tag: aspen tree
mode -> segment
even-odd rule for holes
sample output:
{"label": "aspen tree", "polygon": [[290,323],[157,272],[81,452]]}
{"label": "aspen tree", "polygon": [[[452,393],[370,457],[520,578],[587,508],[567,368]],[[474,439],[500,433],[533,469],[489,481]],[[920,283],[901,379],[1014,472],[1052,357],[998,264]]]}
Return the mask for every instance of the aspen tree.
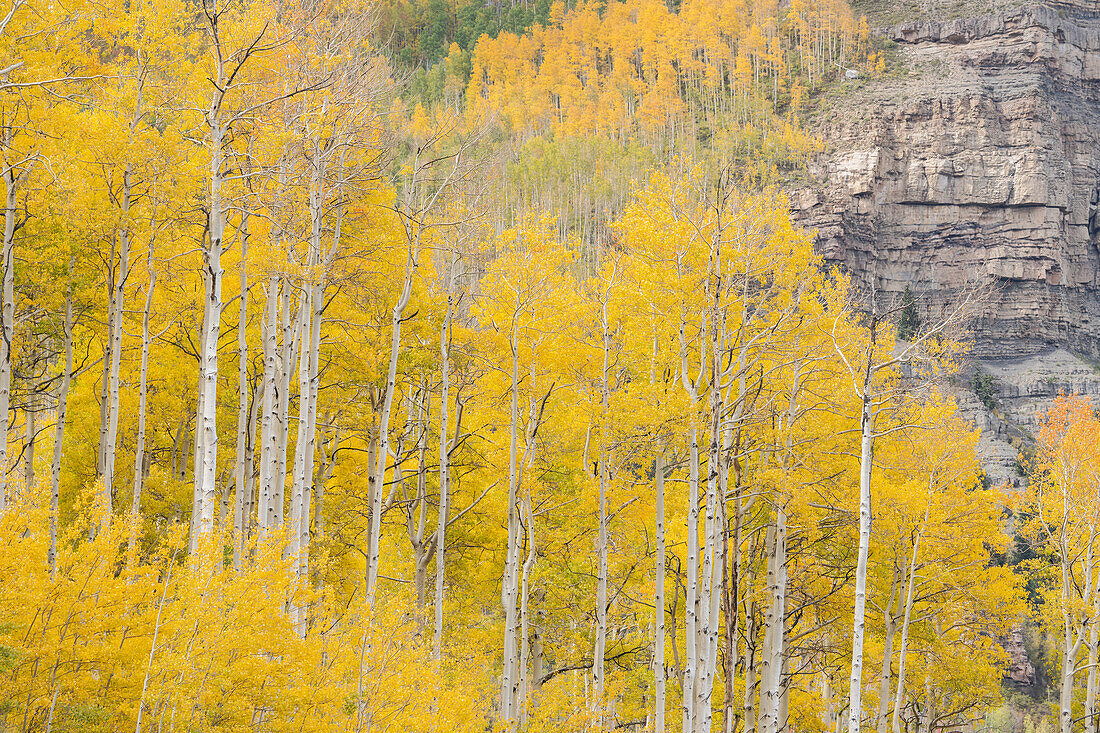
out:
{"label": "aspen tree", "polygon": [[593,654],[593,672],[596,714],[602,719],[605,701],[604,676],[604,662],[607,627],[608,537],[607,494],[610,468],[608,464],[610,457],[610,400],[609,365],[611,345],[611,334],[608,316],[608,302],[618,274],[618,262],[611,265],[612,271],[600,299],[600,314],[602,365],[600,383],[600,395],[601,415],[599,432],[600,440],[598,505],[598,566],[596,596],[596,619],[595,642]]}
{"label": "aspen tree", "polygon": [[119,413],[119,372],[121,359],[125,287],[130,268],[129,259],[131,244],[130,225],[127,220],[130,215],[131,191],[131,172],[128,164],[123,174],[122,188],[120,192],[120,215],[123,220],[117,233],[119,257],[117,270],[115,274],[111,298],[112,310],[109,326],[110,351],[110,364],[107,391],[109,410],[103,467],[103,504],[105,521],[109,521],[112,509],[117,441],[117,432]]}
{"label": "aspen tree", "polygon": [[[401,291],[391,313],[391,340],[387,376],[378,430],[379,448],[373,469],[374,493],[370,513],[371,525],[367,558],[367,594],[369,601],[373,606],[378,576],[382,505],[382,492],[389,449],[389,421],[396,381],[402,319],[412,293],[413,282],[419,266],[421,243],[429,223],[426,218],[434,212],[436,202],[457,171],[461,157],[461,150],[457,154],[430,161],[421,162],[421,148],[417,152],[412,165],[411,194],[404,210],[398,212],[406,242],[406,256]],[[448,159],[453,161],[452,168],[435,191],[420,207],[414,207],[411,195],[420,195],[419,187],[423,185],[422,179],[434,165]],[[439,138],[434,138],[429,144],[433,143]]]}
{"label": "aspen tree", "polygon": [[247,455],[250,444],[249,436],[248,345],[246,328],[248,321],[248,289],[247,266],[249,237],[248,226],[249,211],[241,210],[239,278],[240,282],[238,322],[238,420],[236,440],[235,483],[233,547],[233,563],[236,570],[240,572],[247,528],[246,472],[251,473]]}
{"label": "aspen tree", "polygon": [[1061,396],[1055,400],[1040,426],[1040,454],[1034,471],[1036,520],[1034,530],[1038,540],[1055,552],[1059,577],[1057,611],[1061,639],[1059,681],[1059,731],[1069,733],[1073,727],[1073,695],[1079,655],[1089,636],[1098,590],[1095,584],[1100,563],[1096,547],[1100,532],[1100,508],[1095,489],[1100,472],[1100,461],[1096,457],[1100,447],[1100,425],[1090,405],[1079,398]]}
{"label": "aspen tree", "polygon": [[302,319],[305,313],[300,308],[294,316],[292,293],[293,283],[284,277],[281,304],[283,325],[279,356],[277,361],[275,421],[277,426],[274,436],[275,444],[271,457],[273,461],[273,476],[269,508],[272,529],[278,531],[284,530],[286,504],[285,498],[287,469],[287,451],[289,442],[291,390],[294,380],[294,363],[302,333]]}
{"label": "aspen tree", "polygon": [[928,358],[929,350],[942,349],[954,330],[967,319],[975,306],[984,299],[984,289],[968,285],[962,295],[938,321],[918,332],[908,344],[902,345],[892,353],[882,353],[889,344],[883,344],[887,314],[879,313],[873,290],[871,294],[871,311],[866,329],[867,339],[860,346],[859,361],[853,364],[838,339],[842,321],[849,317],[850,306],[842,307],[833,322],[831,336],[835,351],[844,365],[853,393],[860,402],[859,542],[855,578],[851,669],[848,699],[848,733],[859,733],[862,717],[862,676],[868,554],[870,545],[872,513],[871,502],[871,484],[874,444],[877,437],[894,429],[876,426],[878,416],[893,405],[897,392],[895,371],[902,364],[919,364]]}
{"label": "aspen tree", "polygon": [[440,495],[435,543],[436,549],[436,568],[434,610],[434,656],[437,662],[441,659],[443,641],[444,593],[446,562],[446,528],[448,520],[450,495],[450,455],[451,447],[448,442],[448,427],[450,382],[450,355],[451,323],[454,312],[455,300],[453,291],[457,258],[457,249],[452,255],[447,275],[447,303],[440,331],[440,367],[441,371],[439,449],[439,489]]}
{"label": "aspen tree", "polygon": [[[298,429],[292,490],[288,542],[288,554],[292,563],[292,575],[299,586],[303,583],[303,568],[309,567],[301,556],[309,556],[309,492],[312,486],[312,439],[308,434],[311,428],[311,416],[314,410],[311,400],[311,366],[313,362],[310,341],[312,334],[311,324],[313,305],[311,288],[304,288],[300,298],[299,319],[302,323],[300,344],[299,369]],[[298,627],[298,634],[305,635],[305,620],[301,617],[302,609],[292,601],[291,617]],[[311,454],[307,462],[307,451]]]}
{"label": "aspen tree", "polygon": [[57,562],[58,520],[61,468],[64,440],[64,431],[67,418],[68,398],[73,372],[73,286],[72,282],[75,257],[71,257],[69,261],[63,332],[65,359],[57,400],[56,420],[51,471],[50,518],[48,555],[47,562],[52,580],[56,580]]}
{"label": "aspen tree", "polygon": [[[699,617],[701,611],[699,588],[699,544],[698,537],[699,515],[699,455],[696,407],[699,397],[698,387],[705,367],[705,356],[700,365],[700,374],[693,380],[688,374],[688,346],[685,330],[685,316],[681,315],[679,335],[681,363],[681,382],[690,402],[690,420],[687,439],[689,469],[687,523],[688,558],[686,603],[685,607],[686,643],[685,662],[683,670],[683,730],[693,732],[697,730],[697,686],[701,621]],[[701,326],[705,329],[705,317]]]}
{"label": "aspen tree", "polygon": [[146,419],[147,407],[148,364],[151,341],[150,322],[152,303],[156,282],[156,272],[152,263],[153,244],[151,239],[147,258],[148,282],[145,288],[145,301],[143,310],[141,360],[139,380],[139,393],[138,420],[134,464],[134,471],[132,491],[130,549],[132,551],[136,543],[137,519],[139,515],[145,470]]}
{"label": "aspen tree", "polygon": [[909,636],[916,582],[917,564],[921,539],[928,520],[930,504],[926,509],[925,518],[920,528],[914,535],[912,553],[908,566],[902,627],[899,651],[898,673],[893,706],[891,730],[895,733],[901,733],[901,711],[904,698],[906,679],[906,666]]}
{"label": "aspen tree", "polygon": [[[7,416],[10,409],[12,361],[12,344],[14,336],[15,304],[14,278],[15,260],[14,251],[18,201],[18,196],[30,173],[34,160],[33,156],[22,157],[12,150],[14,132],[12,119],[5,119],[0,122],[2,129],[4,156],[3,167],[0,171],[5,187],[5,209],[2,260],[3,273],[0,282],[0,511],[6,508],[8,497],[7,466],[8,422]],[[12,16],[10,12],[4,22],[5,27]],[[0,34],[5,29],[0,26]],[[13,152],[17,159],[12,159]]]}
{"label": "aspen tree", "polygon": [[519,355],[516,330],[516,317],[514,314],[508,338],[511,355],[511,379],[510,394],[508,500],[507,521],[508,533],[501,596],[501,602],[504,612],[503,672],[501,676],[500,719],[510,722],[518,716],[516,694],[519,684],[518,678],[520,674],[516,634],[516,619],[518,568],[517,550],[519,526],[517,507],[519,488],[518,443]]}
{"label": "aspen tree", "polygon": [[271,275],[266,291],[266,315],[262,330],[263,337],[264,367],[262,382],[262,417],[259,488],[259,501],[257,509],[257,520],[260,539],[264,539],[274,527],[273,507],[275,455],[277,447],[278,404],[276,399],[278,350],[277,339],[279,318],[279,279],[277,275]]}

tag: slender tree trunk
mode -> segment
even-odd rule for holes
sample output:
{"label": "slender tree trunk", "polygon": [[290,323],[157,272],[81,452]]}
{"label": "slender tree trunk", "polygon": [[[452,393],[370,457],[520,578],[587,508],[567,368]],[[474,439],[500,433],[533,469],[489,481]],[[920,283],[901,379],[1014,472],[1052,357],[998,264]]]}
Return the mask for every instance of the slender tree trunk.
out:
{"label": "slender tree trunk", "polygon": [[104,474],[110,407],[109,383],[112,345],[111,328],[114,322],[115,300],[115,279],[117,275],[115,268],[115,261],[118,245],[118,237],[112,237],[107,269],[107,295],[106,336],[104,342],[101,380],[99,386],[99,440],[96,463],[96,477],[101,479]]}
{"label": "slender tree trunk", "polygon": [[[312,482],[311,470],[312,464],[312,441],[310,435],[312,406],[311,373],[312,351],[310,341],[312,336],[311,319],[313,307],[311,289],[302,293],[299,318],[301,335],[300,339],[298,429],[295,453],[294,475],[292,481],[291,514],[289,530],[289,555],[293,564],[292,573],[296,579],[296,587],[302,587],[304,580],[303,570],[308,568],[308,561],[303,562],[302,555],[309,552],[309,493]],[[305,627],[301,609],[295,602],[292,606],[292,618],[297,625],[299,634],[304,635]]]}
{"label": "slender tree trunk", "polygon": [[528,554],[523,564],[520,597],[520,619],[521,629],[519,671],[521,682],[518,698],[519,709],[518,714],[518,722],[521,727],[526,724],[527,714],[526,702],[530,686],[527,679],[528,672],[529,644],[529,617],[528,608],[530,579],[536,559],[533,520],[533,513],[529,491],[525,498],[525,506],[527,521],[527,534]]}
{"label": "slender tree trunk", "polygon": [[[1092,614],[1089,620],[1088,661],[1088,671],[1085,706],[1085,725],[1086,733],[1096,733],[1097,717],[1097,688],[1098,672],[1097,667],[1100,648],[1100,592],[1096,592],[1092,608]],[[1100,577],[1094,583],[1094,587],[1100,587]]]}
{"label": "slender tree trunk", "polygon": [[1071,632],[1067,631],[1062,651],[1059,705],[1059,728],[1062,733],[1072,733],[1072,703],[1076,660],[1076,656],[1079,646],[1070,637]]}
{"label": "slender tree trunk", "polygon": [[[1100,627],[1098,627],[1098,616],[1100,616],[1100,579],[1094,566],[1100,565],[1096,560],[1095,550],[1087,554],[1090,562],[1086,564],[1085,571],[1089,577],[1086,583],[1086,589],[1093,591],[1091,601],[1085,598],[1086,608],[1090,609],[1084,624],[1088,631],[1087,654],[1088,669],[1086,686],[1085,713],[1085,725],[1086,733],[1095,733],[1096,723],[1096,700],[1098,648],[1100,644]],[[1095,529],[1090,526],[1090,547],[1094,546],[1096,536]],[[1082,638],[1085,630],[1081,630]]]}
{"label": "slender tree trunk", "polygon": [[242,525],[242,535],[240,539],[240,551],[243,558],[256,531],[259,515],[257,510],[256,463],[256,449],[260,436],[260,422],[262,418],[260,408],[266,388],[265,384],[260,378],[253,388],[248,427],[248,444],[245,456],[245,494]]}
{"label": "slender tree trunk", "polygon": [[767,587],[769,600],[764,616],[764,631],[760,662],[761,674],[759,694],[759,716],[758,721],[760,733],[775,733],[778,710],[778,690],[772,687],[773,667],[775,660],[773,648],[776,643],[776,628],[779,623],[776,618],[778,610],[775,598],[779,584],[777,563],[778,541],[778,511],[776,520],[768,527],[765,542]]}
{"label": "slender tree trunk", "polygon": [[66,296],[64,329],[65,369],[62,375],[57,404],[57,423],[55,431],[51,472],[50,537],[48,553],[48,561],[52,579],[56,579],[56,568],[59,498],[61,461],[63,452],[63,441],[67,410],[67,403],[73,367],[72,322],[72,273],[74,261],[70,260],[69,274],[70,278]]}
{"label": "slender tree trunk", "polygon": [[848,733],[859,733],[862,714],[862,678],[867,572],[871,527],[871,495],[870,486],[873,455],[873,431],[869,389],[870,378],[865,378],[861,417],[860,501],[859,520],[859,544],[856,569],[851,672],[849,690],[849,710]]}
{"label": "slender tree trunk", "polygon": [[270,279],[267,291],[267,314],[264,333],[264,349],[265,363],[263,379],[262,417],[259,488],[259,501],[257,509],[257,522],[260,539],[266,538],[274,526],[274,512],[273,495],[275,476],[275,458],[278,442],[278,397],[277,366],[279,359],[277,339],[279,325],[279,277],[273,274]]}
{"label": "slender tree trunk", "polygon": [[249,239],[248,228],[249,213],[241,211],[240,295],[238,322],[238,415],[237,438],[236,444],[233,561],[235,570],[240,572],[247,528],[246,509],[247,478],[246,473],[247,455],[250,445],[248,430],[249,425],[248,348],[247,336],[248,306],[247,264]]}
{"label": "slender tree trunk", "polygon": [[602,419],[600,429],[600,470],[598,496],[598,563],[596,597],[596,622],[593,658],[594,708],[598,719],[602,721],[604,714],[604,695],[605,691],[604,666],[607,626],[608,539],[607,494],[609,450],[608,434],[610,430],[609,401],[610,388],[608,374],[610,351],[610,337],[606,297],[602,304],[602,352],[603,356],[601,390]]}
{"label": "slender tree trunk", "polygon": [[312,309],[304,288],[300,298],[297,319],[299,323],[298,329],[302,335],[300,342],[298,375],[299,373],[297,435],[292,476],[288,543],[288,552],[294,564],[294,575],[297,575],[300,540],[299,528],[302,520],[303,496],[303,488],[306,482],[305,469],[305,450],[309,405],[309,357],[310,347],[308,342],[311,332],[309,321]]}
{"label": "slender tree trunk", "polygon": [[712,695],[717,666],[717,657],[720,633],[719,622],[723,568],[718,560],[719,534],[724,531],[725,521],[724,500],[720,500],[718,488],[724,483],[722,475],[723,452],[721,420],[724,409],[721,385],[721,337],[718,327],[719,320],[718,291],[715,287],[715,301],[710,340],[711,349],[710,438],[707,466],[707,484],[703,570],[703,591],[700,602],[703,621],[700,631],[696,699],[696,726],[701,731],[710,731],[712,720]]}
{"label": "slender tree trunk", "polygon": [[[7,465],[8,461],[8,415],[10,408],[10,397],[12,362],[12,348],[14,324],[14,237],[16,228],[18,180],[11,166],[6,166],[4,173],[6,192],[6,203],[4,225],[3,260],[2,302],[0,302],[0,512],[6,508],[8,501]],[[11,128],[5,130],[6,142],[10,142]]]}
{"label": "slender tree trunk", "polygon": [[209,238],[203,254],[203,261],[207,285],[204,325],[205,334],[202,343],[202,414],[197,417],[196,434],[202,436],[201,476],[196,480],[200,488],[200,518],[198,532],[201,537],[212,533],[217,493],[217,425],[218,342],[222,309],[222,274],[221,259],[223,248],[225,213],[223,209],[221,186],[223,181],[222,169],[224,130],[219,119],[220,110],[212,110],[208,118],[211,130],[210,139],[211,159],[210,163]]}
{"label": "slender tree trunk", "polygon": [[743,667],[745,680],[744,699],[744,733],[753,733],[756,729],[756,695],[758,686],[756,656],[757,647],[755,641],[757,631],[756,614],[754,604],[746,590],[745,616],[746,620],[745,626],[746,632],[746,648]]}
{"label": "slender tree trunk", "polygon": [[887,733],[889,722],[893,650],[897,627],[898,617],[894,609],[895,598],[900,602],[900,587],[903,577],[900,570],[896,570],[892,581],[890,596],[884,614],[884,637],[883,660],[880,676],[880,686],[876,720],[876,728],[878,733]]}
{"label": "slender tree trunk", "polygon": [[503,649],[503,668],[501,678],[501,707],[500,718],[504,721],[513,721],[518,711],[514,708],[518,671],[518,653],[516,637],[516,601],[518,573],[517,540],[519,528],[516,503],[519,486],[517,457],[518,451],[518,414],[519,360],[515,329],[512,329],[511,338],[512,369],[509,440],[508,542],[502,587],[502,605],[505,615],[505,623]]}
{"label": "slender tree trunk", "polygon": [[293,575],[298,576],[298,556],[301,550],[300,537],[300,529],[304,504],[304,489],[307,479],[306,475],[305,454],[307,437],[310,389],[309,366],[312,305],[304,287],[300,299],[297,319],[300,323],[297,330],[302,334],[299,341],[298,390],[299,395],[298,406],[297,433],[292,476],[288,541],[288,551],[293,563]]}
{"label": "slender tree trunk", "polygon": [[454,304],[453,290],[454,258],[449,272],[447,305],[440,334],[441,380],[439,445],[439,478],[440,494],[436,540],[436,568],[434,610],[434,656],[437,662],[441,659],[444,612],[444,598],[446,539],[446,528],[449,512],[450,490],[450,461],[448,441],[448,427],[450,379],[449,347],[450,343],[450,327]]}
{"label": "slender tree trunk", "polygon": [[119,397],[123,326],[125,285],[129,272],[129,257],[131,245],[128,218],[130,205],[130,171],[128,165],[123,178],[121,197],[121,214],[123,221],[118,232],[119,248],[119,268],[115,278],[112,297],[113,311],[110,326],[110,364],[108,389],[109,401],[109,413],[103,470],[103,493],[104,521],[109,521],[113,504],[118,422],[120,411]]}
{"label": "slender tree trunk", "polygon": [[133,493],[131,511],[131,529],[129,541],[129,554],[132,554],[136,542],[137,526],[143,485],[146,435],[146,416],[148,361],[151,340],[150,321],[153,294],[156,280],[155,271],[152,267],[152,248],[148,260],[149,280],[146,292],[142,323],[142,345],[139,387],[138,423],[134,464]]}
{"label": "slender tree trunk", "polygon": [[[198,377],[196,401],[196,417],[191,458],[193,499],[189,539],[189,553],[194,554],[198,546],[201,521],[202,485],[201,486],[202,471],[201,462],[203,454],[202,443],[203,434],[200,426],[202,421],[199,417],[204,414],[205,392],[205,379],[204,375],[205,367],[202,350],[207,327],[207,319],[209,315],[204,305],[204,317],[198,333],[199,352]],[[209,292],[207,273],[203,270],[204,292]]]}
{"label": "slender tree trunk", "polygon": [[272,520],[271,530],[283,530],[285,507],[285,494],[287,467],[287,452],[290,428],[289,417],[290,413],[291,389],[294,374],[293,363],[300,336],[300,320],[292,315],[290,284],[286,282],[282,298],[284,319],[283,340],[279,365],[277,394],[277,427],[275,435],[275,448],[273,453],[274,469],[274,476],[269,509]]}
{"label": "slender tree trunk", "polygon": [[[1061,679],[1059,702],[1059,728],[1061,733],[1072,733],[1072,705],[1077,658],[1085,637],[1085,630],[1081,624],[1077,623],[1063,600],[1063,644],[1060,675]],[[1063,593],[1067,593],[1071,586],[1072,560],[1064,548],[1061,554]],[[1085,563],[1086,583],[1081,597],[1087,609],[1092,603],[1090,588],[1092,577],[1092,564],[1091,557],[1087,557]],[[1087,555],[1091,556],[1091,546]]]}
{"label": "slender tree trunk", "polygon": [[699,512],[699,481],[697,429],[694,424],[694,410],[692,410],[692,423],[688,434],[689,454],[689,485],[687,515],[688,555],[687,580],[687,593],[685,609],[686,644],[685,665],[683,672],[683,731],[695,733],[695,693],[698,657],[699,573],[699,547],[698,534]]}
{"label": "slender tree trunk", "polygon": [[319,349],[323,311],[324,286],[318,283],[313,285],[311,294],[312,320],[312,332],[309,337],[308,388],[309,408],[307,412],[306,441],[304,449],[304,474],[301,521],[297,529],[300,537],[299,545],[302,550],[299,555],[299,576],[305,581],[309,575],[310,522],[317,425],[317,415],[319,392]]}
{"label": "slender tree trunk", "polygon": [[[913,549],[909,564],[907,588],[899,652],[898,679],[895,694],[892,722],[892,733],[901,733],[901,711],[904,699],[904,692],[906,680],[906,664],[908,640],[914,597],[918,555],[920,542],[924,527],[915,536]],[[926,509],[926,523],[928,514]]]}
{"label": "slender tree trunk", "polygon": [[664,733],[666,724],[666,704],[665,685],[666,679],[665,656],[665,592],[666,544],[664,511],[665,489],[665,461],[663,448],[659,447],[657,453],[655,471],[656,558],[655,563],[655,630],[654,671],[655,693],[655,733]]}
{"label": "slender tree trunk", "polygon": [[371,532],[368,551],[367,594],[370,605],[374,604],[380,557],[379,553],[382,507],[382,499],[385,483],[384,479],[389,450],[389,422],[396,385],[397,368],[400,350],[401,325],[405,308],[410,300],[413,280],[418,265],[419,251],[419,240],[409,246],[402,291],[392,311],[391,326],[391,349],[379,428],[379,438],[380,444],[374,469],[375,489],[371,510]]}

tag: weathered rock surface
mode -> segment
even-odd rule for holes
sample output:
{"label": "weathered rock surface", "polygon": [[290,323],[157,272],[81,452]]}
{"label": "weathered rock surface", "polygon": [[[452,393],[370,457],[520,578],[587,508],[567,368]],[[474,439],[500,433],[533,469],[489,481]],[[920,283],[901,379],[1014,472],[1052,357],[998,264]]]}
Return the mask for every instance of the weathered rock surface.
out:
{"label": "weathered rock surface", "polygon": [[984,409],[976,396],[967,391],[959,392],[960,405],[965,414],[970,415],[980,429],[979,449],[986,474],[993,484],[1020,488],[1025,484],[1017,462],[1022,447],[1029,443],[1037,431],[1040,415],[1060,393],[1073,394],[1100,395],[1100,370],[1091,362],[1063,348],[1053,348],[1043,352],[1012,359],[983,359],[975,361],[975,369],[991,378],[994,394],[992,409]]}
{"label": "weathered rock surface", "polygon": [[846,266],[867,286],[873,281],[882,298],[896,298],[908,283],[919,294],[925,314],[931,316],[970,281],[994,278],[998,286],[975,329],[975,354],[984,359],[1018,359],[1063,347],[1090,357],[1100,356],[1100,42],[1100,2],[1073,2],[1022,7],[975,18],[907,23],[881,31],[898,46],[905,72],[892,78],[851,80],[843,102],[823,111],[817,127],[829,148],[811,167],[812,184],[792,193],[796,219],[819,231],[819,246],[829,261]]}
{"label": "weathered rock surface", "polygon": [[1009,664],[1005,674],[1005,679],[1021,689],[1035,683],[1035,668],[1028,655],[1024,639],[1024,632],[1022,628],[1016,626],[1005,638],[1000,641],[1009,658]]}

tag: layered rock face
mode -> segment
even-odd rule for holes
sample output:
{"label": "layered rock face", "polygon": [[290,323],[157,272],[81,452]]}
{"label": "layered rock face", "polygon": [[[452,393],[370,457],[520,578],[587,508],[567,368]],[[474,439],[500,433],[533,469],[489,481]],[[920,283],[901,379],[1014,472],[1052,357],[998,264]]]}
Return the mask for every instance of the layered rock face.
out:
{"label": "layered rock face", "polygon": [[901,56],[903,72],[888,78],[851,81],[842,101],[823,111],[817,128],[829,148],[811,167],[812,185],[793,192],[794,215],[802,224],[818,230],[819,246],[829,261],[844,266],[888,301],[910,284],[929,318],[971,281],[994,279],[998,285],[975,328],[975,356],[985,359],[1017,359],[1063,347],[1087,357],[1100,357],[1100,71],[1100,2],[1006,8],[983,17],[907,23],[883,31]]}

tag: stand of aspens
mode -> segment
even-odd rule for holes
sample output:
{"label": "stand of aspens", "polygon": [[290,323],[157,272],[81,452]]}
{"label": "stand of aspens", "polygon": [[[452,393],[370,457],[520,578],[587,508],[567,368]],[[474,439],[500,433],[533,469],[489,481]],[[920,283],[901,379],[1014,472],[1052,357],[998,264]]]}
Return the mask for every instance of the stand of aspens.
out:
{"label": "stand of aspens", "polygon": [[[116,12],[16,1],[2,20],[2,168],[6,197],[0,323],[0,671],[2,731],[648,730],[657,731],[937,731],[973,723],[1001,703],[1002,636],[1026,614],[1017,576],[995,558],[1006,551],[1004,494],[981,481],[974,428],[959,415],[950,389],[968,319],[983,306],[976,288],[898,333],[899,301],[826,268],[758,167],[748,176],[728,148],[696,149],[690,119],[713,119],[787,155],[813,145],[775,111],[790,73],[812,90],[867,41],[845,6],[821,3],[764,23],[734,13],[703,52],[664,50],[627,67],[642,91],[605,127],[576,94],[556,100],[546,54],[530,84],[539,102],[519,110],[504,51],[515,37],[482,40],[464,103],[410,104],[378,46],[373,9],[352,4],[134,1]],[[1096,718],[1097,571],[1091,453],[1063,477],[1057,436],[1093,423],[1052,415],[1035,460],[1034,543],[1054,543],[1063,568],[1052,603],[1064,633],[1063,731],[1080,718],[1073,683],[1088,677],[1084,718]],[[502,163],[500,138],[527,135],[538,129],[664,151],[614,184],[604,208],[578,169],[574,189],[514,184],[530,174]],[[547,50],[605,17],[580,5],[530,34]],[[639,3],[635,23],[658,16],[685,39],[699,14]],[[599,63],[581,75],[606,95],[625,88]],[[726,62],[716,49],[741,44]]]}

